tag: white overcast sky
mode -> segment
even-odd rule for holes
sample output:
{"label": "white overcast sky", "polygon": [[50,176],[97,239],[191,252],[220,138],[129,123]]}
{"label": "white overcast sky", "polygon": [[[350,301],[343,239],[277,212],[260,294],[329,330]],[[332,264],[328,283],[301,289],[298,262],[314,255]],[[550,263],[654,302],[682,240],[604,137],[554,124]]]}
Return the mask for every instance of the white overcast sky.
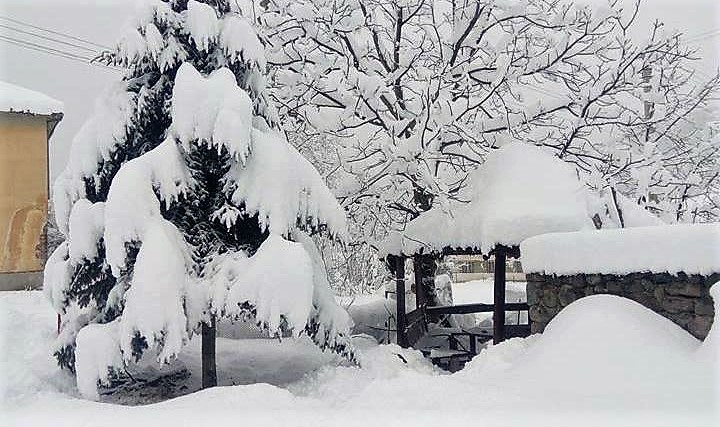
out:
{"label": "white overcast sky", "polygon": [[[92,111],[95,99],[111,83],[120,78],[120,73],[103,68],[42,53],[15,46],[0,37],[0,79],[45,93],[65,103],[65,116],[51,140],[51,173],[54,177],[64,167],[72,137]],[[126,22],[132,17],[135,2],[131,0],[0,0],[0,16],[14,19],[89,40],[104,45],[112,45]],[[720,0],[644,0],[639,21],[646,26],[655,19],[665,22],[668,27],[684,32],[704,56],[700,71],[709,76],[718,68],[720,55]],[[24,35],[0,26],[0,36],[22,39],[29,39]],[[25,28],[4,20],[0,19],[0,25]]]}

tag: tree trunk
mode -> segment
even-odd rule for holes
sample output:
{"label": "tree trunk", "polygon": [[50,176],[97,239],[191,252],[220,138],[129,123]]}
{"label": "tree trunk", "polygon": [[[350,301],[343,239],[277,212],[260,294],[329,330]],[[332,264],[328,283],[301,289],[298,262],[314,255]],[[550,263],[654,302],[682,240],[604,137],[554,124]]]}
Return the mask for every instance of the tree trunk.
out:
{"label": "tree trunk", "polygon": [[396,278],[396,340],[398,345],[406,349],[409,345],[407,341],[406,331],[407,327],[406,318],[405,293],[405,259],[402,255],[395,258],[396,266],[395,270]]}
{"label": "tree trunk", "polygon": [[619,224],[619,228],[625,228],[625,226],[623,214],[621,207],[620,209],[620,204],[617,197],[617,193],[615,188],[611,186],[611,194],[614,207],[615,208],[618,219]]}
{"label": "tree trunk", "polygon": [[203,322],[202,325],[202,348],[201,352],[202,356],[202,389],[217,386],[216,362],[215,357],[216,353],[215,350],[216,328],[214,316],[211,320],[209,325]]}
{"label": "tree trunk", "polygon": [[[423,296],[423,299],[426,304],[430,306],[443,305],[441,301],[438,300],[434,284],[437,267],[436,257],[426,254],[415,255],[414,267],[422,278],[421,282],[416,284],[416,293],[420,292]],[[442,316],[431,315],[428,320],[432,323],[437,323]]]}
{"label": "tree trunk", "polygon": [[493,345],[497,344],[505,340],[505,300],[506,278],[506,247],[499,245],[495,247],[494,286],[494,301],[493,324],[494,328],[493,335]]}

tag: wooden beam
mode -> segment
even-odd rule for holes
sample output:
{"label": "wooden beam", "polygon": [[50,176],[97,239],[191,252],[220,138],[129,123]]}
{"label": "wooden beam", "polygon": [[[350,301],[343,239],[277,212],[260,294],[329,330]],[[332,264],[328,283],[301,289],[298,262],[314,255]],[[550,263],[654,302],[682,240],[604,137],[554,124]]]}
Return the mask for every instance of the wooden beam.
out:
{"label": "wooden beam", "polygon": [[[425,249],[420,250],[417,254],[387,254],[386,259],[398,256],[430,255],[473,255],[482,256],[487,260],[492,253],[488,254],[483,254],[479,248],[475,247],[455,247],[447,246],[440,250],[435,250],[425,251]],[[506,255],[506,258],[520,258],[520,250],[519,246],[504,246]]]}
{"label": "wooden beam", "polygon": [[[446,247],[441,251],[442,255],[475,255],[482,256],[487,259],[492,252],[489,254],[483,254],[479,248],[469,247]],[[510,247],[504,246],[506,258],[520,258],[520,250],[519,246],[514,246]]]}
{"label": "wooden beam", "polygon": [[214,317],[210,319],[210,324],[202,322],[201,333],[201,381],[203,389],[217,386],[216,357],[216,328]]}
{"label": "wooden beam", "polygon": [[406,333],[407,325],[405,301],[405,258],[399,255],[396,259],[396,266],[395,270],[396,276],[396,329],[397,345],[407,349],[408,345]]}
{"label": "wooden beam", "polygon": [[407,327],[405,336],[408,346],[412,346],[416,344],[419,339],[427,332],[426,320],[424,311],[421,307],[417,309],[413,310],[406,314],[406,321]]}
{"label": "wooden beam", "polygon": [[494,280],[494,301],[495,309],[493,313],[493,343],[496,344],[505,340],[505,317],[506,307],[505,300],[506,278],[506,248],[501,245],[497,245],[494,251],[495,257]]}
{"label": "wooden beam", "polygon": [[417,308],[423,307],[426,303],[426,298],[425,289],[423,281],[422,266],[422,262],[421,255],[414,255],[413,259],[414,275],[415,285],[416,307]]}
{"label": "wooden beam", "polygon": [[[428,314],[436,315],[455,314],[464,314],[477,313],[494,312],[495,308],[495,304],[474,303],[469,304],[463,304],[448,306],[432,306],[426,307],[425,312]],[[505,303],[505,311],[528,311],[530,306],[526,303]]]}

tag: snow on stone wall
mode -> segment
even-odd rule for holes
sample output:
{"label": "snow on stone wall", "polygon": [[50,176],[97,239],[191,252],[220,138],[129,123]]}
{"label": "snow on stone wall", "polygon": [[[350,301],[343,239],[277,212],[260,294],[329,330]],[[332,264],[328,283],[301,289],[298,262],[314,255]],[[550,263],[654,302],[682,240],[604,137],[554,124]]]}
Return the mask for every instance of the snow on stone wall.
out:
{"label": "snow on stone wall", "polygon": [[526,240],[521,245],[523,269],[526,273],[530,323],[532,332],[542,332],[549,321],[563,309],[577,299],[594,294],[612,294],[631,299],[669,319],[698,338],[704,338],[710,329],[714,315],[713,302],[709,292],[710,287],[720,279],[720,224],[695,224],[643,227],[540,235]]}
{"label": "snow on stone wall", "polygon": [[619,229],[547,234],[526,239],[521,245],[522,264],[524,272],[566,275],[581,274],[616,274],[620,275],[639,272],[700,274],[707,275],[720,272],[720,224],[686,224]]}

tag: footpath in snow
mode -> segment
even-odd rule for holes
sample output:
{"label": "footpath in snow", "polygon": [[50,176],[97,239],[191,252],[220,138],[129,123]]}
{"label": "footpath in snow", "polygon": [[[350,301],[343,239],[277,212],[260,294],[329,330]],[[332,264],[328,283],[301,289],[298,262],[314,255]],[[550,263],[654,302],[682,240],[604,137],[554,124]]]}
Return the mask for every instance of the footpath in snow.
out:
{"label": "footpath in snow", "polygon": [[[0,328],[2,341],[0,361],[3,426],[79,426],[100,422],[105,426],[151,425],[156,426],[209,425],[222,422],[242,422],[251,425],[368,425],[376,422],[385,425],[428,425],[487,422],[496,425],[671,426],[716,425],[718,390],[717,363],[720,330],[714,328],[704,345],[667,320],[629,300],[605,295],[584,298],[571,305],[552,321],[543,335],[511,340],[485,350],[459,372],[451,375],[432,367],[418,352],[391,345],[377,345],[362,335],[354,339],[362,367],[345,366],[337,358],[320,352],[305,338],[282,340],[255,339],[219,341],[218,362],[220,387],[198,392],[199,342],[193,342],[167,372],[176,372],[172,386],[156,381],[143,388],[128,387],[95,403],[80,399],[72,376],[58,370],[49,351],[55,334],[55,318],[52,310],[39,292],[0,293]],[[714,297],[720,297],[720,286],[714,287]],[[143,406],[127,406],[152,401],[161,401]]]}

